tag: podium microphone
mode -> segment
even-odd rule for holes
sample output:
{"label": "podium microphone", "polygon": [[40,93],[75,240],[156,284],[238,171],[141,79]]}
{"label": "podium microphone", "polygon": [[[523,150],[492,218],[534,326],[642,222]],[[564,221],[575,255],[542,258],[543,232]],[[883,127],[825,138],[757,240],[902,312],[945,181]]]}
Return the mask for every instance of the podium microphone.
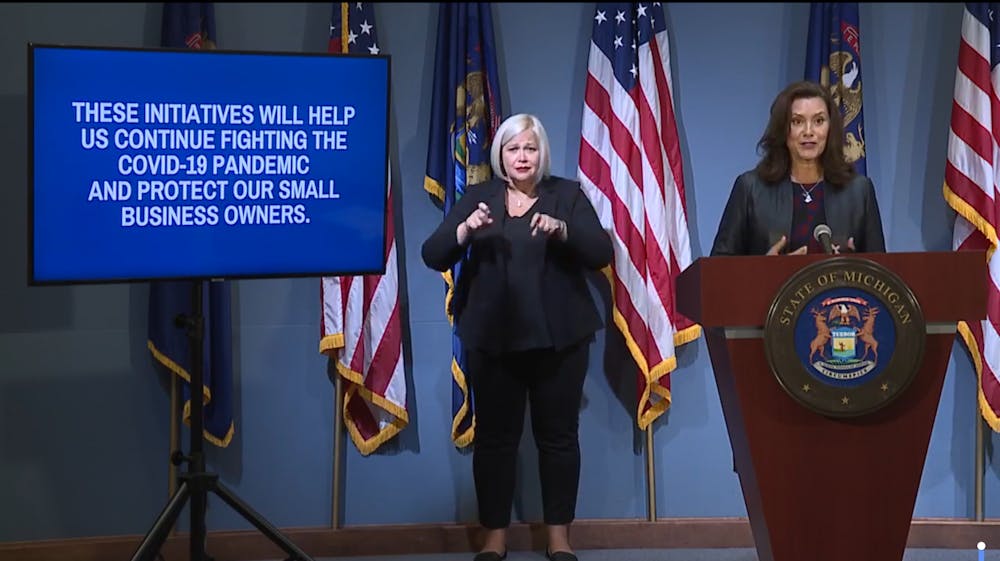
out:
{"label": "podium microphone", "polygon": [[831,237],[832,233],[830,227],[825,224],[818,224],[813,231],[813,236],[822,246],[824,253],[829,254],[833,254],[833,251]]}

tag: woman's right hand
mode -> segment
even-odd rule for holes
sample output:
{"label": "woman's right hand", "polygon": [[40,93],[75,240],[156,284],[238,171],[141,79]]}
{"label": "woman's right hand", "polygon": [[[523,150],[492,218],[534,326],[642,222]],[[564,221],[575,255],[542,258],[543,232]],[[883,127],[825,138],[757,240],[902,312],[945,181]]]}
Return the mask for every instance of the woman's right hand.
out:
{"label": "woman's right hand", "polygon": [[[787,237],[783,235],[767,252],[766,255],[779,255],[780,253],[785,247],[787,243]],[[790,255],[803,255],[807,253],[807,246],[803,246],[788,254]]]}
{"label": "woman's right hand", "polygon": [[493,223],[489,207],[483,202],[479,202],[478,207],[457,227],[456,234],[457,240],[459,244],[464,244],[472,233],[488,225]]}

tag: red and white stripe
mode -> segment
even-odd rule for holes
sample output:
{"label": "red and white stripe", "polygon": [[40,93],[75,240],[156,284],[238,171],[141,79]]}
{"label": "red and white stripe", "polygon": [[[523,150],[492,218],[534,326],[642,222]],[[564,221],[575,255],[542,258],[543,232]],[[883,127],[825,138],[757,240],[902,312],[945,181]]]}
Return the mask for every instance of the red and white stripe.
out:
{"label": "red and white stripe", "polygon": [[407,426],[406,389],[403,364],[396,243],[394,233],[391,188],[388,196],[386,266],[384,275],[344,277],[324,277],[321,282],[322,316],[320,351],[335,360],[337,369],[345,382],[344,421],[352,440],[363,455],[368,455]]}
{"label": "red and white stripe", "polygon": [[997,145],[1000,132],[1000,77],[990,64],[992,47],[1000,38],[990,36],[990,30],[966,9],[962,25],[962,38],[956,75],[944,186],[944,197],[957,214],[954,230],[953,246],[955,250],[987,250],[989,276],[986,320],[970,324],[961,321],[959,329],[972,356],[979,380],[979,402],[981,413],[994,430],[1000,431],[1000,336],[1000,257],[997,252],[997,227],[1000,210],[997,193],[998,177],[1000,173],[1000,150]]}
{"label": "red and white stripe", "polygon": [[676,368],[675,346],[699,337],[701,328],[677,313],[675,305],[675,278],[691,261],[680,149],[673,107],[667,31],[662,31],[651,41],[638,47],[638,86],[627,92],[615,77],[612,63],[593,42],[590,49],[578,173],[582,186],[612,238],[615,251],[611,269],[605,271],[612,285],[614,323],[618,326],[638,368],[639,400],[637,414],[639,427],[644,429],[671,405],[669,373]]}

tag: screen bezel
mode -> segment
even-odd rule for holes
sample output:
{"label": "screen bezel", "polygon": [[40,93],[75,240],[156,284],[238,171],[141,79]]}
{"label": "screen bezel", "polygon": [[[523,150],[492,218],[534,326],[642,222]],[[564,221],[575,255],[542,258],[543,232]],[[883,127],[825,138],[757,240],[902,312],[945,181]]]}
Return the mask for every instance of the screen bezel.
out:
{"label": "screen bezel", "polygon": [[[121,47],[73,45],[27,42],[27,49],[27,159],[27,282],[29,286],[55,286],[134,283],[156,281],[263,279],[280,278],[300,278],[338,276],[383,275],[386,271],[386,260],[389,256],[388,249],[394,240],[388,240],[387,223],[389,214],[390,146],[391,88],[391,56],[387,54],[321,53],[278,51],[260,51],[217,49],[194,49],[159,47]],[[383,243],[380,268],[368,270],[335,269],[308,271],[244,274],[206,275],[171,275],[147,277],[121,277],[66,279],[51,280],[35,278],[35,143],[35,52],[40,49],[88,50],[116,52],[124,51],[154,53],[172,52],[195,56],[223,57],[228,56],[270,56],[380,59],[385,61],[386,106],[385,111],[385,164],[382,171],[382,182],[386,187],[383,198],[381,228]],[[327,242],[326,251],[334,244],[343,242]]]}

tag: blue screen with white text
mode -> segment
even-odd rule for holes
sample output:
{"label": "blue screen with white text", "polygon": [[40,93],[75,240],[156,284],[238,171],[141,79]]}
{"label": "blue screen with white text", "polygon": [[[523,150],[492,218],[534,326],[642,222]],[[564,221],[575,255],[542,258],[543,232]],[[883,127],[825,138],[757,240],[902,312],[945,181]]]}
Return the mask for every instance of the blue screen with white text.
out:
{"label": "blue screen with white text", "polygon": [[84,48],[29,45],[31,139],[29,171],[30,231],[30,283],[111,282],[175,278],[235,278],[377,273],[384,271],[388,164],[387,152],[389,59],[385,56]]}

